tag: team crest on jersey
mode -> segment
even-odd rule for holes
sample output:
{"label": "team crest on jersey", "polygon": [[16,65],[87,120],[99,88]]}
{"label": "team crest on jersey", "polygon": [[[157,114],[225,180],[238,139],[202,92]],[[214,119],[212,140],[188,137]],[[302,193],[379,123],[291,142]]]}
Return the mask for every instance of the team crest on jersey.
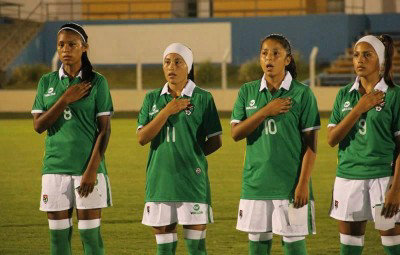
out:
{"label": "team crest on jersey", "polygon": [[186,114],[187,116],[188,114],[188,116],[192,114],[194,110],[194,105],[193,104],[189,104],[185,110],[184,110]]}
{"label": "team crest on jersey", "polygon": [[382,102],[381,104],[375,107],[376,111],[378,111],[378,112],[382,110],[382,109],[385,104],[385,102]]}
{"label": "team crest on jersey", "polygon": [[253,98],[251,101],[250,99],[249,106],[246,107],[246,110],[257,109],[257,106],[255,105],[255,101]]}
{"label": "team crest on jersey", "polygon": [[189,213],[193,214],[191,215],[196,214],[203,214],[203,211],[200,210],[200,205],[198,204],[194,204],[193,206],[193,210]]}
{"label": "team crest on jersey", "polygon": [[155,103],[152,107],[152,108],[149,114],[151,116],[159,112],[159,109],[158,111],[157,107]]}
{"label": "team crest on jersey", "polygon": [[201,168],[196,168],[195,172],[196,172],[197,175],[201,174],[202,171]]}
{"label": "team crest on jersey", "polygon": [[336,200],[334,202],[335,209],[337,209],[339,204],[339,202],[340,201]]}
{"label": "team crest on jersey", "polygon": [[352,110],[352,107],[350,107],[350,102],[348,101],[346,101],[343,106],[342,112],[347,111],[348,111]]}
{"label": "team crest on jersey", "polygon": [[47,97],[52,96],[57,94],[54,92],[54,88],[52,87],[50,87],[47,92],[44,96]]}
{"label": "team crest on jersey", "polygon": [[43,201],[46,205],[48,201],[48,195],[46,194],[44,194],[42,200],[43,198]]}

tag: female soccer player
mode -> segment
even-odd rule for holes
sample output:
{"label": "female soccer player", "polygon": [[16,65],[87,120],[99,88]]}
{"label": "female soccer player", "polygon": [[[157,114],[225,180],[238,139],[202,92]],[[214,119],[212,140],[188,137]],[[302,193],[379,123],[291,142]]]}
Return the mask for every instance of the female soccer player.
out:
{"label": "female soccer player", "polygon": [[78,227],[85,254],[105,254],[100,230],[101,208],[111,206],[111,198],[110,187],[104,160],[104,154],[110,137],[110,117],[113,111],[112,101],[106,79],[101,75],[93,71],[87,55],[88,45],[88,37],[82,27],[72,22],[61,26],[57,36],[57,51],[62,64],[59,70],[45,75],[40,80],[34,104],[32,110],[34,128],[39,134],[47,130],[45,150],[42,172],[42,186],[40,210],[47,212],[50,230],[50,246],[51,254],[71,254],[72,216],[73,206],[77,209]]}
{"label": "female soccer player", "polygon": [[271,34],[262,41],[260,52],[260,64],[264,73],[262,79],[246,83],[240,88],[237,99],[232,112],[231,129],[232,137],[236,141],[246,138],[247,144],[237,225],[237,229],[249,233],[249,254],[270,254],[273,233],[283,236],[283,248],[286,255],[299,255],[306,254],[305,236],[314,231],[314,209],[310,178],[316,155],[317,131],[320,127],[320,120],[315,97],[309,88],[295,80],[296,76],[296,68],[292,53],[290,43],[283,35]]}
{"label": "female soccer player", "polygon": [[[349,84],[341,89],[336,98],[328,126],[328,144],[333,147],[339,143],[337,172],[334,187],[332,205],[330,215],[339,221],[340,241],[340,254],[345,255],[350,254],[354,255],[361,254],[363,249],[365,229],[367,220],[375,220],[379,225],[382,220],[387,223],[391,222],[393,226],[379,227],[383,245],[386,253],[391,255],[400,254],[400,225],[394,224],[400,221],[398,212],[400,201],[400,170],[399,148],[400,142],[400,88],[394,84],[391,78],[391,71],[393,52],[393,41],[387,34],[379,37],[368,35],[361,38],[355,45],[353,59],[354,69],[357,75],[355,82]],[[386,219],[382,218],[382,214]]]}
{"label": "female soccer player", "polygon": [[218,150],[222,144],[220,136],[222,132],[220,121],[211,93],[195,86],[193,72],[193,55],[191,50],[183,44],[173,43],[166,48],[163,55],[163,70],[167,82],[163,87],[150,92],[146,95],[138,117],[138,139],[141,146],[151,142],[146,173],[146,200],[142,223],[153,227],[156,236],[157,248],[157,254],[175,254],[177,242],[176,224],[183,225],[185,242],[189,254],[207,254],[205,242],[206,232],[206,224],[213,221],[212,215],[210,189],[206,156]]}

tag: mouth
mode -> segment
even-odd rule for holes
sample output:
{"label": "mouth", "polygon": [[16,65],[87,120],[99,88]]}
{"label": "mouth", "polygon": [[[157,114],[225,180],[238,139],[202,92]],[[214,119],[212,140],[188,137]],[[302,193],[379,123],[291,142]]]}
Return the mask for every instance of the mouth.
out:
{"label": "mouth", "polygon": [[176,76],[176,74],[174,73],[169,73],[168,76],[170,78],[175,78]]}
{"label": "mouth", "polygon": [[357,70],[361,71],[365,69],[365,67],[361,66],[357,66],[356,69]]}
{"label": "mouth", "polygon": [[266,67],[267,70],[269,70],[273,68],[274,66],[271,64],[267,64]]}
{"label": "mouth", "polygon": [[72,57],[68,55],[66,56],[61,57],[66,60],[68,60],[72,58]]}

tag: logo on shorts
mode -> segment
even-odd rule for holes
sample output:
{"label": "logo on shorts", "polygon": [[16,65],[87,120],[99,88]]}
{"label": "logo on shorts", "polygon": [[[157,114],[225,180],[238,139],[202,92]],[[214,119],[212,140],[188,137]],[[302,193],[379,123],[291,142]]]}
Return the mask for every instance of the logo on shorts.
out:
{"label": "logo on shorts", "polygon": [[43,201],[46,205],[48,201],[48,195],[44,194],[43,197]]}
{"label": "logo on shorts", "polygon": [[334,203],[335,209],[337,209],[339,204],[339,201],[335,200]]}
{"label": "logo on shorts", "polygon": [[203,211],[200,210],[200,205],[198,204],[194,204],[193,209],[194,210],[189,213],[193,215],[194,214],[203,214]]}
{"label": "logo on shorts", "polygon": [[201,168],[196,168],[196,170],[195,171],[197,175],[201,174],[201,170],[202,172]]}
{"label": "logo on shorts", "polygon": [[247,109],[245,110],[257,109],[257,106],[255,105],[255,101],[253,98],[251,101],[250,99],[249,106],[245,108]]}
{"label": "logo on shorts", "polygon": [[150,206],[147,206],[147,212],[149,215],[150,211]]}
{"label": "logo on shorts", "polygon": [[343,106],[344,108],[343,107],[342,112],[347,111],[353,110],[352,109],[352,107],[350,107],[350,102],[348,101],[346,101]]}
{"label": "logo on shorts", "polygon": [[241,210],[239,210],[239,218],[241,219],[243,216],[243,211]]}
{"label": "logo on shorts", "polygon": [[189,104],[185,110],[184,110],[186,114],[187,116],[188,114],[188,116],[192,114],[194,110],[194,105],[190,104]]}
{"label": "logo on shorts", "polygon": [[381,111],[383,107],[385,104],[385,102],[382,102],[381,104],[375,107],[375,108],[377,112]]}

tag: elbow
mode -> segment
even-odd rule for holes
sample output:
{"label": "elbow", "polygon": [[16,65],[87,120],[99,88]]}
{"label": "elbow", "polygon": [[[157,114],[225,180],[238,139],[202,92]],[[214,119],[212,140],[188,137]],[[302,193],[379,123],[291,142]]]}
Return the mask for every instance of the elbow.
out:
{"label": "elbow", "polygon": [[138,136],[138,143],[142,146],[146,145],[147,144],[147,140],[146,142],[145,139],[141,136],[138,135],[137,138]]}
{"label": "elbow", "polygon": [[337,144],[337,143],[333,138],[329,137],[328,137],[327,141],[330,147],[332,147],[332,148],[336,146]]}
{"label": "elbow", "polygon": [[38,134],[42,134],[45,130],[45,129],[41,127],[41,126],[36,123],[34,123],[34,129]]}
{"label": "elbow", "polygon": [[238,134],[236,134],[232,133],[231,135],[232,139],[236,142],[240,141],[241,139]]}

